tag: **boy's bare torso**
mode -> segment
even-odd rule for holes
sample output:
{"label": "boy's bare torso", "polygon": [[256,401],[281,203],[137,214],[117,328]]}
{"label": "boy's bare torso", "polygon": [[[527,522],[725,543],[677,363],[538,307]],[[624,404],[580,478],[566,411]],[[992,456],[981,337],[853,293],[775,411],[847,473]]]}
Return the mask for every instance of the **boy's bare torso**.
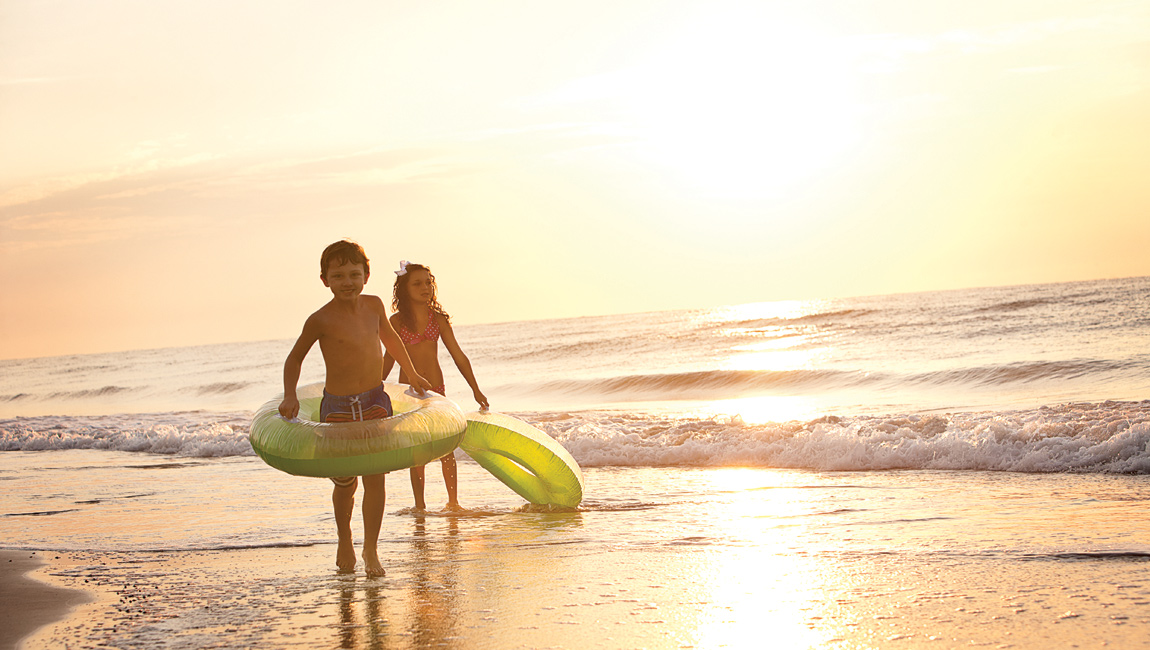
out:
{"label": "boy's bare torso", "polygon": [[380,326],[385,314],[382,302],[377,296],[361,295],[354,301],[333,300],[310,317],[315,320],[319,334],[318,340],[326,368],[325,390],[331,395],[356,395],[377,387],[381,382],[383,359],[380,335]]}

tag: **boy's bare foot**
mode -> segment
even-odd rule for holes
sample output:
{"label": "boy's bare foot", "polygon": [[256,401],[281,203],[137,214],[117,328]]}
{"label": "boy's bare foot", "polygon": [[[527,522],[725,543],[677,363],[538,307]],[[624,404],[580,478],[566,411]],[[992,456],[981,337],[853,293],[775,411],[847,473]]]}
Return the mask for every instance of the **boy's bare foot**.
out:
{"label": "boy's bare foot", "polygon": [[445,511],[452,512],[463,512],[467,509],[463,507],[457,502],[453,503],[450,502],[445,505]]}
{"label": "boy's bare foot", "polygon": [[337,567],[340,572],[354,572],[357,563],[357,559],[355,555],[353,543],[349,540],[340,539],[338,543],[337,552]]}
{"label": "boy's bare foot", "polygon": [[386,573],[378,558],[376,550],[365,548],[363,551],[362,556],[365,563],[365,569],[368,578],[383,577]]}

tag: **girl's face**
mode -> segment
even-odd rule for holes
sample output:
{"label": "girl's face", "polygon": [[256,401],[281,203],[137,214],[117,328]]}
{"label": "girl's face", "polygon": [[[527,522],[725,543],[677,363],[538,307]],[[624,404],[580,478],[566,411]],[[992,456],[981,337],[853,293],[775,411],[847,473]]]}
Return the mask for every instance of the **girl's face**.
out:
{"label": "girl's face", "polygon": [[406,286],[409,297],[413,302],[425,304],[429,302],[433,295],[433,288],[430,275],[426,270],[415,270],[409,272],[410,277]]}

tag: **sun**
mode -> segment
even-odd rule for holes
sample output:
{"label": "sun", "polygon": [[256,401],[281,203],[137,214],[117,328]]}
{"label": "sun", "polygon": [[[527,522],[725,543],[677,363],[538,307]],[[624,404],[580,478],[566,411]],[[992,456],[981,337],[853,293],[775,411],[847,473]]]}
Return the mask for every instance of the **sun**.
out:
{"label": "sun", "polygon": [[622,129],[633,135],[633,152],[648,164],[673,176],[674,180],[705,194],[730,197],[778,197],[795,185],[835,166],[861,139],[860,118],[864,109],[858,95],[850,42],[801,21],[768,15],[758,2],[694,17],[650,49],[648,54],[626,68],[583,83],[581,90],[611,101],[625,123]]}

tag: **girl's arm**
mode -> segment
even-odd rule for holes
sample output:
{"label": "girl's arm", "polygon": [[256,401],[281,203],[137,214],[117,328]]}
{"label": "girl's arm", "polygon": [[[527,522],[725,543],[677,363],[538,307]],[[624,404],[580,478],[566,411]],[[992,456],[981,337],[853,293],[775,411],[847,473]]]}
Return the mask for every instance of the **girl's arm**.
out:
{"label": "girl's arm", "polygon": [[380,316],[379,337],[384,346],[385,354],[390,354],[399,365],[401,369],[408,379],[410,385],[422,391],[427,392],[432,388],[431,384],[416,371],[403,343],[387,318],[386,313],[381,300],[379,304]]}
{"label": "girl's arm", "polygon": [[459,345],[452,329],[446,318],[436,314],[442,339],[455,364],[473,391],[473,395],[477,403],[484,409],[490,408],[487,399],[480,389],[476,380],[469,360]]}

